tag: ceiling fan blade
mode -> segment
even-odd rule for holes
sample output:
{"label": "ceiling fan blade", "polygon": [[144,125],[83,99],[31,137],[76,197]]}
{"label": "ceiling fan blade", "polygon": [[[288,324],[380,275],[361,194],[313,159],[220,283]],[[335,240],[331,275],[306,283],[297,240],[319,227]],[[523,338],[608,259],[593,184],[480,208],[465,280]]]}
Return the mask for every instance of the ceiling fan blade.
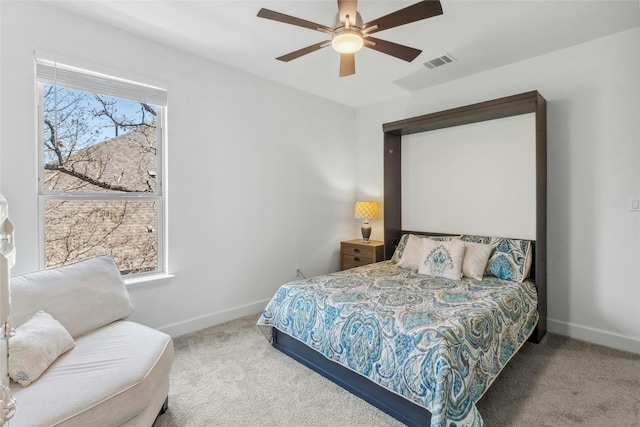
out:
{"label": "ceiling fan blade", "polygon": [[279,57],[275,59],[282,61],[287,62],[300,57],[307,54],[318,50],[322,48],[331,44],[330,42],[324,41],[325,42],[318,43],[301,49]]}
{"label": "ceiling fan blade", "polygon": [[323,32],[331,34],[333,33],[333,29],[326,26],[322,25],[316,23],[291,16],[267,9],[263,8],[258,12],[257,16],[263,18],[268,19],[301,27]]}
{"label": "ceiling fan blade", "polygon": [[355,74],[355,53],[344,53],[340,55],[340,77],[348,76],[349,75]]}
{"label": "ceiling fan blade", "polygon": [[[370,34],[425,19],[442,14],[442,7],[439,0],[424,0],[410,6],[366,23],[364,25],[363,31]],[[372,29],[366,32],[367,28]]]}
{"label": "ceiling fan blade", "polygon": [[338,11],[340,18],[340,22],[343,23],[345,22],[345,17],[348,15],[350,18],[350,24],[354,25],[356,21],[357,5],[357,0],[337,0],[338,6]]}
{"label": "ceiling fan blade", "polygon": [[[422,51],[417,49],[395,43],[371,37],[366,37],[364,46],[409,62],[413,61]],[[365,42],[370,41],[376,43],[373,45]]]}

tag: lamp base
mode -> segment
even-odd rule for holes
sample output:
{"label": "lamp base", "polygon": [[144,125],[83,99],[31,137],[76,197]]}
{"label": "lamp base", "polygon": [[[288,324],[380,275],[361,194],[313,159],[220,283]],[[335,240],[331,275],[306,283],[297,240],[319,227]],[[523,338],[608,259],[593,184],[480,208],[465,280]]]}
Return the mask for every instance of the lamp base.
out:
{"label": "lamp base", "polygon": [[371,234],[371,227],[368,223],[364,223],[361,228],[361,230],[363,238],[363,243],[370,243],[369,238]]}

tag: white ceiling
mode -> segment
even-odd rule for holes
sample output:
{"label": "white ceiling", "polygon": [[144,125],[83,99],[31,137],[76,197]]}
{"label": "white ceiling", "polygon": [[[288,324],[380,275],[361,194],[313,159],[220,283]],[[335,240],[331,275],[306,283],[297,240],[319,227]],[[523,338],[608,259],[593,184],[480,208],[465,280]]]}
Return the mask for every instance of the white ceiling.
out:
{"label": "white ceiling", "polygon": [[[411,63],[406,62],[370,49],[364,49],[356,54],[356,75],[338,78],[339,55],[328,47],[286,63],[274,58],[329,38],[323,33],[256,17],[257,12],[263,7],[330,27],[338,7],[335,0],[258,1],[252,0],[223,1],[219,0],[198,1],[46,0],[46,2],[127,31],[265,78],[354,107],[358,107],[578,44],[618,32],[640,26],[640,0],[565,1],[547,0],[519,1],[441,0],[443,15],[377,33],[376,37],[420,49],[423,53]],[[358,10],[366,22],[413,4],[417,0],[360,0]],[[454,57],[456,62],[430,71],[422,63],[446,53]]]}

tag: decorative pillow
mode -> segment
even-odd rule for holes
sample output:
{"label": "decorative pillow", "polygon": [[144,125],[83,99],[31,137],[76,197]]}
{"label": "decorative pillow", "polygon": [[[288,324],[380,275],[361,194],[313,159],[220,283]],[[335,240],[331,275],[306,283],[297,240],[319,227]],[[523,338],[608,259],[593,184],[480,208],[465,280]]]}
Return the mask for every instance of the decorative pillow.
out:
{"label": "decorative pillow", "polygon": [[445,241],[440,241],[429,239],[424,239],[423,248],[423,255],[420,262],[418,273],[432,276],[443,277],[456,280],[462,278],[462,266],[465,250],[465,243],[456,239]]}
{"label": "decorative pillow", "polygon": [[488,244],[469,242],[464,242],[465,248],[465,252],[462,266],[463,276],[466,277],[482,281],[489,258],[493,250],[492,246]]}
{"label": "decorative pillow", "polygon": [[423,253],[423,244],[424,238],[412,234],[407,236],[402,254],[397,264],[398,267],[417,270]]}
{"label": "decorative pillow", "polygon": [[489,244],[494,247],[494,251],[490,257],[484,274],[496,276],[501,279],[506,280],[521,282],[529,276],[530,269],[532,261],[532,242],[528,240],[511,239],[495,237],[470,236],[464,235],[461,240]]}
{"label": "decorative pillow", "polygon": [[[412,237],[414,238],[421,239],[420,242],[422,242],[422,239],[429,238],[433,240],[445,240],[458,239],[462,237],[462,235],[425,235],[403,234],[397,246],[391,259],[391,262],[398,263],[404,254],[408,240]],[[420,258],[422,254],[422,246],[420,246]],[[413,269],[418,269],[417,265]]]}
{"label": "decorative pillow", "polygon": [[397,244],[391,259],[390,261],[394,263],[397,263],[403,254],[407,239],[408,239],[409,235],[407,234],[403,234]]}
{"label": "decorative pillow", "polygon": [[461,235],[430,235],[426,236],[423,237],[425,237],[433,240],[440,241],[448,241],[461,238]]}
{"label": "decorative pillow", "polygon": [[74,347],[75,343],[68,331],[56,320],[49,314],[40,310],[30,319],[17,328],[14,335],[9,340],[9,375],[15,381],[26,387],[41,376],[44,371],[61,355]]}

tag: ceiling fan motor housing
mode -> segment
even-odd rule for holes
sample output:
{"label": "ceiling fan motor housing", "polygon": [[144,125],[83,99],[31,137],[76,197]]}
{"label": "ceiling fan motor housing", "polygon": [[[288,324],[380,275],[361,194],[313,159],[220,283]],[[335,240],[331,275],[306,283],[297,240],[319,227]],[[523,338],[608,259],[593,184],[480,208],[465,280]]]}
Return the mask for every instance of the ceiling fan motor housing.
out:
{"label": "ceiling fan motor housing", "polygon": [[349,16],[349,21],[347,24],[346,19],[344,23],[340,21],[340,13],[337,13],[334,19],[333,24],[334,32],[352,29],[355,27],[357,30],[361,30],[363,26],[363,21],[360,13],[356,12],[355,20]]}

